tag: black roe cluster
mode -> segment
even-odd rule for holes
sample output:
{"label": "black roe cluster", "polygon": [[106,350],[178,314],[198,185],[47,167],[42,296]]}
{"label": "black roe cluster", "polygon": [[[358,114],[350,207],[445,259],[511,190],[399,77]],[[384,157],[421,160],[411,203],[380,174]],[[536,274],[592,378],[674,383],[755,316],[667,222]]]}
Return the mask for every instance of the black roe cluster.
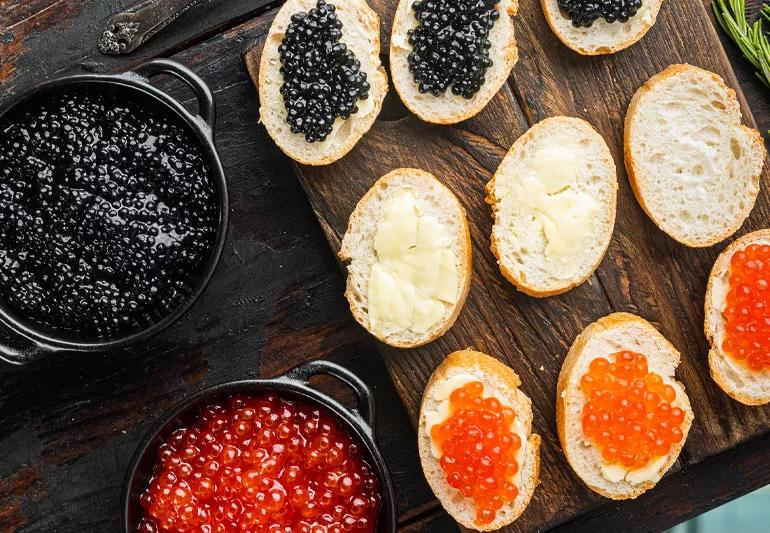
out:
{"label": "black roe cluster", "polygon": [[58,95],[47,95],[29,103],[0,122],[0,294],[5,305],[38,324],[92,338],[109,338],[135,332],[163,318],[190,295],[213,249],[219,217],[215,191],[201,149],[192,136],[171,120],[113,94],[94,94],[79,90]]}
{"label": "black roe cluster", "polygon": [[487,37],[500,15],[495,6],[500,0],[421,0],[411,4],[420,25],[408,32],[409,42],[413,49],[408,57],[409,67],[420,92],[441,96],[450,86],[453,93],[469,99],[478,92],[485,82],[485,73],[493,63],[489,55],[491,43]]}
{"label": "black roe cluster", "polygon": [[636,14],[642,4],[642,0],[558,0],[558,5],[567,15],[572,20],[572,24],[576,27],[591,27],[598,18],[603,18],[609,23],[617,22],[625,23]]}
{"label": "black roe cluster", "polygon": [[284,80],[281,90],[288,116],[287,120],[293,133],[303,133],[308,142],[323,141],[331,133],[336,117],[348,118],[358,111],[357,101],[368,99],[370,87],[366,73],[360,70],[360,63],[353,52],[343,43],[339,42],[342,35],[342,25],[335,11],[335,6],[319,0],[316,7],[307,12],[300,12],[293,15],[282,42],[278,49],[282,66],[280,70]]}

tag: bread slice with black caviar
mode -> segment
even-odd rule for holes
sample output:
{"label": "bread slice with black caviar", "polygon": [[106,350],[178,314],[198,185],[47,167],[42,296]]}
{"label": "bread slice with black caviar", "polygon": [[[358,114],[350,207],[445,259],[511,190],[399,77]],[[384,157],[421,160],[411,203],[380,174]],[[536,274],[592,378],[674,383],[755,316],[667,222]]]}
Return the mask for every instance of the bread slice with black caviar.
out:
{"label": "bread slice with black caviar", "polygon": [[[493,6],[499,17],[488,34],[489,54],[492,64],[483,75],[484,80],[479,90],[469,98],[453,92],[451,86],[437,96],[429,92],[421,92],[410,69],[409,56],[414,50],[410,42],[410,33],[421,24],[415,16],[414,5],[420,0],[400,0],[395,14],[390,43],[390,67],[393,83],[405,106],[423,121],[439,124],[454,124],[470,118],[480,112],[500,89],[507,79],[518,58],[518,51],[514,30],[514,19],[518,9],[518,0],[501,0]],[[433,50],[427,53],[438,53]]]}
{"label": "bread slice with black caviar", "polygon": [[[326,165],[338,160],[348,153],[372,126],[380,111],[388,86],[386,73],[380,62],[380,20],[365,0],[287,0],[278,12],[270,27],[261,56],[258,80],[260,103],[260,120],[281,150],[297,162],[308,165]],[[321,4],[329,4],[335,7],[335,15],[342,24],[340,43],[355,55],[355,60],[360,63],[360,71],[366,74],[366,81],[369,85],[368,98],[356,100],[357,111],[347,118],[337,117],[330,134],[322,141],[309,142],[303,133],[292,133],[281,89],[284,79],[279,48],[295,15],[317,8]],[[328,99],[321,98],[321,105],[329,104]]]}
{"label": "bread slice with black caviar", "polygon": [[[637,12],[625,22],[617,20],[609,22],[604,18],[598,18],[588,27],[574,25],[573,20],[565,10],[560,7],[560,0],[541,0],[541,5],[547,21],[552,30],[562,43],[571,49],[583,55],[598,55],[611,54],[629,47],[644,37],[656,22],[663,0],[642,0]],[[573,0],[570,4],[579,5],[582,0]],[[619,10],[623,10],[618,0],[614,0]],[[627,6],[631,2],[626,0],[623,5]]]}

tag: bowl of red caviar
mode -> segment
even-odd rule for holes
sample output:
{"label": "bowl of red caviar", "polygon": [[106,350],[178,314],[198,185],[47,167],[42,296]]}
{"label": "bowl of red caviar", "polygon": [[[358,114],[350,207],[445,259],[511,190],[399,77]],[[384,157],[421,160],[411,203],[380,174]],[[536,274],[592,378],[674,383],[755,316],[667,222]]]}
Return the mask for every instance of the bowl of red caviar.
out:
{"label": "bowl of red caviar", "polygon": [[[374,401],[370,389],[354,373],[334,363],[318,359],[299,366],[277,378],[226,382],[206,389],[173,406],[151,430],[137,449],[127,477],[123,507],[125,531],[133,533],[199,532],[203,533],[248,532],[292,533],[396,532],[395,491],[386,465],[376,445],[374,426]],[[323,374],[337,378],[354,390],[358,404],[352,409],[310,386],[310,377]]]}

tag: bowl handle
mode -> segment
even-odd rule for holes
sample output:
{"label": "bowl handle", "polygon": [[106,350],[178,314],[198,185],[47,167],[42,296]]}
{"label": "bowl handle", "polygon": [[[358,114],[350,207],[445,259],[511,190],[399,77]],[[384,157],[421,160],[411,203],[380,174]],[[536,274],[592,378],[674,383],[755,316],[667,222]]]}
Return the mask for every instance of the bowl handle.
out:
{"label": "bowl handle", "polygon": [[375,407],[372,392],[366,384],[356,375],[344,367],[326,360],[314,360],[303,364],[289,371],[285,376],[289,379],[298,380],[307,386],[310,377],[321,374],[333,376],[348,385],[355,393],[358,401],[357,406],[354,410],[355,414],[365,422],[374,433],[375,422]]}
{"label": "bowl handle", "polygon": [[215,106],[213,96],[210,90],[203,80],[187,67],[175,61],[164,59],[155,59],[141,65],[134,70],[135,73],[148,79],[159,74],[168,74],[182,81],[192,89],[198,99],[199,105],[199,114],[213,133],[215,118]]}
{"label": "bowl handle", "polygon": [[12,331],[0,322],[0,362],[12,365],[24,365],[32,362],[43,356],[56,350],[38,343]]}

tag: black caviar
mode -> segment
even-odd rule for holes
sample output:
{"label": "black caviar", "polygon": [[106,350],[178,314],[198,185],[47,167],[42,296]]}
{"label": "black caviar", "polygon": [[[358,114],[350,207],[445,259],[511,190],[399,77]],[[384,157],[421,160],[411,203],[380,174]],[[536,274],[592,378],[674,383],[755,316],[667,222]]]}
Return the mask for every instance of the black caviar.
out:
{"label": "black caviar", "polygon": [[450,86],[453,93],[469,99],[478,92],[485,82],[486,71],[493,63],[489,54],[490,47],[489,32],[499,18],[499,13],[495,7],[499,0],[420,0],[411,5],[419,25],[408,33],[409,42],[413,49],[408,56],[409,67],[420,92],[441,96]]}
{"label": "black caviar", "polygon": [[558,5],[567,15],[572,20],[572,24],[576,27],[591,27],[598,18],[603,18],[609,23],[617,22],[625,23],[636,14],[642,4],[642,0],[558,0]]}
{"label": "black caviar", "polygon": [[30,320],[47,327],[79,333],[79,337],[110,338],[136,332],[161,319],[190,295],[214,247],[219,217],[216,195],[199,143],[179,124],[119,95],[78,90],[40,96],[0,120],[0,293],[4,304]]}
{"label": "black caviar", "polygon": [[338,116],[346,119],[358,111],[357,101],[368,99],[370,87],[366,73],[360,70],[360,62],[340,39],[342,35],[342,24],[336,14],[335,5],[319,0],[316,7],[307,12],[300,12],[293,15],[279,49],[281,70],[284,81],[280,89],[288,115],[287,120],[293,133],[303,133],[308,142],[323,141],[332,131],[333,125]]}

